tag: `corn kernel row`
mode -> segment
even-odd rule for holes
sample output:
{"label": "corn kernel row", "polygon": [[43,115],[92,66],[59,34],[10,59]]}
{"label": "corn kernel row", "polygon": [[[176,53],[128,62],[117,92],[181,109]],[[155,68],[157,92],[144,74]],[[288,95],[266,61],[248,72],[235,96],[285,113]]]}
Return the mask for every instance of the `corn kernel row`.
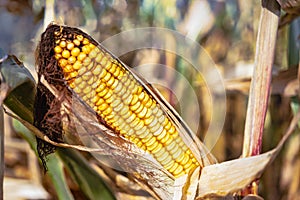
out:
{"label": "corn kernel row", "polygon": [[74,35],[70,38],[63,37],[63,32],[55,32],[56,39],[54,48],[55,56],[59,66],[63,69],[65,79],[70,87],[77,94],[106,121],[109,126],[142,149],[148,152],[168,171],[176,177],[180,176],[187,173],[192,169],[199,165],[193,154],[179,136],[175,127],[152,96],[147,92],[123,66],[108,53],[91,43],[90,40],[81,35]]}

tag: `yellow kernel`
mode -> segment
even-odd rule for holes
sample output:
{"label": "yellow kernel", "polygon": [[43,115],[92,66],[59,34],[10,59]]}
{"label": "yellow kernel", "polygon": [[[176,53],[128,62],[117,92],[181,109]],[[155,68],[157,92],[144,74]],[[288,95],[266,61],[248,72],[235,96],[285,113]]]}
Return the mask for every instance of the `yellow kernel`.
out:
{"label": "yellow kernel", "polygon": [[138,102],[129,108],[133,111],[135,111],[141,104],[142,103]]}
{"label": "yellow kernel", "polygon": [[92,103],[96,103],[99,99],[100,97],[97,95],[95,95],[91,100]]}
{"label": "yellow kernel", "polygon": [[137,124],[141,121],[137,118],[135,118],[130,124],[131,127],[133,128],[137,126]]}
{"label": "yellow kernel", "polygon": [[142,93],[137,97],[141,100],[143,100],[145,97],[146,96],[144,92],[140,92]]}
{"label": "yellow kernel", "polygon": [[[142,99],[143,104],[147,103],[147,102],[149,99],[149,95],[147,93],[143,92],[140,94],[144,94],[143,101]],[[139,96],[139,98],[140,98],[140,97]]]}
{"label": "yellow kernel", "polygon": [[60,59],[58,63],[60,67],[64,68],[68,63],[68,61],[67,60],[62,58],[63,59]]}
{"label": "yellow kernel", "polygon": [[146,143],[152,138],[154,138],[152,136],[148,131],[147,129],[146,133],[148,134],[141,134],[140,133],[139,138],[143,138],[142,139],[141,141],[144,143]]}
{"label": "yellow kernel", "polygon": [[170,156],[167,157],[167,158],[161,161],[161,165],[164,166],[171,162],[172,161],[172,157]]}
{"label": "yellow kernel", "polygon": [[73,87],[73,91],[78,94],[82,93],[81,92],[81,89],[79,87],[75,87],[74,89]]}
{"label": "yellow kernel", "polygon": [[112,69],[114,66],[115,71],[113,72],[112,72],[115,77],[118,77],[120,73],[120,68],[118,67],[114,64],[113,63]]}
{"label": "yellow kernel", "polygon": [[[145,106],[149,108],[151,107],[153,102],[152,99],[153,98],[148,98],[150,99],[146,101]],[[147,96],[148,96],[148,95],[147,94]]]}
{"label": "yellow kernel", "polygon": [[104,89],[106,88],[106,84],[104,83],[100,83],[97,89],[96,88],[96,92],[100,92]]}
{"label": "yellow kernel", "polygon": [[179,165],[176,161],[174,164],[168,171],[173,174],[173,173],[178,167]]}
{"label": "yellow kernel", "polygon": [[149,118],[145,119],[145,125],[149,125],[154,119],[154,116],[151,115]]}
{"label": "yellow kernel", "polygon": [[111,86],[112,87],[110,88],[115,89],[119,82],[116,78],[114,82]]}
{"label": "yellow kernel", "polygon": [[184,157],[180,163],[183,165],[185,165],[189,160],[189,156],[186,154],[184,154]]}
{"label": "yellow kernel", "polygon": [[184,168],[189,168],[192,164],[192,160],[190,158],[188,161],[184,166]]}
{"label": "yellow kernel", "polygon": [[84,37],[81,35],[77,35],[76,38],[77,40],[82,41],[83,41]]}
{"label": "yellow kernel", "polygon": [[138,100],[138,96],[137,95],[133,95],[133,97],[131,101],[130,105],[135,105],[136,104]]}
{"label": "yellow kernel", "polygon": [[131,79],[127,78],[129,79],[126,79],[124,83],[123,83],[125,87],[128,87],[131,82]]}
{"label": "yellow kernel", "polygon": [[[119,104],[113,109],[117,112],[118,112],[122,109],[123,105],[124,104]],[[110,98],[107,100],[105,101],[110,101],[111,103],[115,101],[115,100],[112,99],[114,98]]]}
{"label": "yellow kernel", "polygon": [[125,117],[125,114],[131,114],[129,112],[129,108],[127,106],[123,106],[120,112],[120,115],[124,117],[125,119],[124,115]]}
{"label": "yellow kernel", "polygon": [[159,123],[163,124],[164,120],[165,120],[165,116],[163,115],[162,115],[159,117],[158,118]]}
{"label": "yellow kernel", "polygon": [[157,161],[161,163],[163,160],[168,159],[166,158],[170,155],[166,152],[162,155],[163,156],[157,157]]}
{"label": "yellow kernel", "polygon": [[[125,102],[127,106],[131,100],[131,95],[129,90],[127,89],[124,94],[123,94],[121,98],[124,100],[124,104]],[[116,81],[118,81],[117,79]]]}
{"label": "yellow kernel", "polygon": [[111,97],[112,96],[112,92],[110,91],[109,90],[105,96],[103,96],[103,100],[104,98],[105,100]]}
{"label": "yellow kernel", "polygon": [[154,138],[153,136],[149,141],[144,144],[148,147],[154,144],[156,140],[155,136]]}
{"label": "yellow kernel", "polygon": [[[90,43],[88,39],[87,38],[83,38],[83,42],[81,42],[85,45]],[[78,38],[77,37],[77,39],[78,39]]]}
{"label": "yellow kernel", "polygon": [[66,65],[63,69],[63,70],[65,73],[69,73],[73,71],[72,65]]}
{"label": "yellow kernel", "polygon": [[99,105],[98,108],[100,111],[103,111],[109,107],[108,104],[104,103],[103,103]]}
{"label": "yellow kernel", "polygon": [[100,63],[103,56],[102,53],[100,53],[96,56],[95,61],[98,63]]}
{"label": "yellow kernel", "polygon": [[[150,131],[153,133],[154,133],[160,129],[161,128],[162,129],[163,128],[159,123],[155,123],[157,124],[152,127],[150,127]],[[161,131],[162,131],[162,130],[161,129]]]}
{"label": "yellow kernel", "polygon": [[171,134],[174,134],[176,131],[175,127],[173,126],[172,125],[168,132]]}
{"label": "yellow kernel", "polygon": [[172,125],[168,118],[165,118],[165,122],[166,126],[165,124],[165,129],[169,130],[170,129]]}
{"label": "yellow kernel", "polygon": [[96,104],[98,106],[102,105],[104,102],[104,100],[100,98]]}
{"label": "yellow kernel", "polygon": [[103,57],[100,63],[102,67],[103,66],[105,67],[107,66],[105,66],[107,62],[107,58],[105,57]]}
{"label": "yellow kernel", "polygon": [[[133,142],[140,148],[142,148],[143,144],[143,143],[136,138],[135,137],[135,141],[131,141]],[[138,142],[135,142],[136,141]]]}
{"label": "yellow kernel", "polygon": [[[148,126],[151,127],[155,127],[158,123],[157,119],[154,117],[152,121]],[[146,121],[146,120],[145,119],[145,121]]]}
{"label": "yellow kernel", "polygon": [[71,54],[72,56],[77,57],[79,54],[80,53],[80,49],[77,47],[76,47],[72,49]]}
{"label": "yellow kernel", "polygon": [[115,101],[113,101],[111,105],[113,108],[120,105],[122,106],[121,100],[119,99],[115,99]]}
{"label": "yellow kernel", "polygon": [[84,74],[84,72],[85,74],[87,70],[86,67],[81,66],[79,70],[78,69],[78,73],[80,76]]}
{"label": "yellow kernel", "polygon": [[60,47],[63,48],[65,48],[67,45],[66,41],[61,41],[60,43]]}
{"label": "yellow kernel", "polygon": [[91,59],[88,57],[86,57],[83,61],[83,65],[86,66],[87,66],[91,63]]}
{"label": "yellow kernel", "polygon": [[[176,161],[176,162],[181,163],[181,162],[183,159],[185,154],[184,153],[180,153],[182,154],[178,154],[180,155],[176,158],[174,154],[173,157]],[[177,155],[176,154],[176,156],[177,156]]]}
{"label": "yellow kernel", "polygon": [[100,65],[98,65],[93,69],[92,73],[96,76],[99,75],[102,69]]}
{"label": "yellow kernel", "polygon": [[62,48],[60,46],[56,46],[54,49],[54,52],[58,54],[62,52]]}
{"label": "yellow kernel", "polygon": [[161,151],[162,147],[162,145],[160,142],[151,152],[154,154],[159,153],[157,152]]}
{"label": "yellow kernel", "polygon": [[109,87],[113,84],[115,80],[114,77],[111,77],[107,82],[107,86]]}
{"label": "yellow kernel", "polygon": [[81,90],[85,88],[86,87],[86,83],[84,81],[82,82],[78,85],[78,86]]}
{"label": "yellow kernel", "polygon": [[[159,136],[164,130],[163,127],[159,125],[159,128],[155,131],[154,131],[151,133],[155,136]],[[151,129],[150,128],[150,130],[151,130]]]}
{"label": "yellow kernel", "polygon": [[78,39],[74,39],[73,42],[76,46],[79,46],[80,45],[80,41]]}
{"label": "yellow kernel", "polygon": [[83,93],[86,94],[92,91],[92,87],[88,86],[85,88],[84,87]]}
{"label": "yellow kernel", "polygon": [[92,73],[90,71],[86,71],[82,76],[82,79],[85,81],[90,80],[92,76]]}
{"label": "yellow kernel", "polygon": [[96,77],[93,77],[91,72],[90,71],[86,74],[84,75],[89,77],[89,79],[87,81],[88,84],[91,85],[96,81],[96,79],[95,81]]}
{"label": "yellow kernel", "polygon": [[176,176],[178,176],[183,170],[183,168],[180,164],[173,173],[175,177]]}
{"label": "yellow kernel", "polygon": [[91,53],[90,52],[90,47],[87,45],[86,45],[82,47],[82,52],[86,53],[87,54]]}
{"label": "yellow kernel", "polygon": [[154,107],[152,111],[152,112],[155,116],[156,114],[157,113],[159,109],[159,105],[158,105]]}
{"label": "yellow kernel", "polygon": [[181,156],[182,158],[181,154],[182,155],[185,153],[182,151],[183,150],[179,148],[176,152],[172,153],[171,153],[174,160],[175,158],[175,160]]}
{"label": "yellow kernel", "polygon": [[62,57],[61,54],[55,54],[55,59],[58,60]]}
{"label": "yellow kernel", "polygon": [[[100,74],[99,77],[101,80],[107,73],[108,72],[104,69],[103,69]],[[122,86],[121,85],[121,87],[122,87]]]}
{"label": "yellow kernel", "polygon": [[82,64],[81,63],[80,61],[76,61],[73,65],[73,69],[76,70],[80,69]]}
{"label": "yellow kernel", "polygon": [[67,45],[67,49],[72,50],[74,48],[74,44],[72,43],[68,43]]}
{"label": "yellow kernel", "polygon": [[86,58],[86,54],[82,52],[81,51],[77,57],[77,60],[82,61]]}
{"label": "yellow kernel", "polygon": [[136,116],[133,112],[126,120],[127,123],[131,123],[136,117]]}
{"label": "yellow kernel", "polygon": [[175,162],[176,161],[172,160],[165,165],[164,166],[165,169],[167,170],[171,169],[172,165],[173,166]]}
{"label": "yellow kernel", "polygon": [[107,82],[111,77],[111,74],[109,73],[105,73],[107,74],[103,77],[103,81]]}
{"label": "yellow kernel", "polygon": [[78,85],[79,84],[82,82],[82,78],[81,77],[77,77],[74,81],[74,83]]}
{"label": "yellow kernel", "polygon": [[[152,111],[149,109],[147,109],[147,112],[144,117],[147,118],[148,118],[152,115]],[[146,105],[145,108],[147,108]]]}
{"label": "yellow kernel", "polygon": [[136,112],[137,114],[141,112],[144,107],[141,103],[140,106],[135,110],[135,114]]}
{"label": "yellow kernel", "polygon": [[71,57],[70,56],[70,52],[68,50],[64,50],[62,53],[62,57],[67,58]]}
{"label": "yellow kernel", "polygon": [[160,140],[165,137],[169,137],[169,134],[166,133],[168,132],[164,129],[158,136],[157,134],[157,139]]}
{"label": "yellow kernel", "polygon": [[155,149],[158,145],[159,144],[156,140],[152,145],[148,146],[147,150],[151,152],[154,150],[152,149]]}
{"label": "yellow kernel", "polygon": [[97,94],[101,97],[102,97],[106,95],[108,91],[108,90],[109,89],[105,88],[100,92]]}
{"label": "yellow kernel", "polygon": [[91,86],[94,90],[95,89],[100,85],[100,81],[99,80],[95,80]]}
{"label": "yellow kernel", "polygon": [[178,145],[176,145],[172,148],[167,148],[171,146],[168,146],[166,147],[168,151],[169,151],[171,155],[174,155],[177,151],[181,152],[181,150],[180,150]]}
{"label": "yellow kernel", "polygon": [[[90,43],[89,46],[92,50],[93,49],[96,47],[94,44]],[[97,49],[98,49],[98,48],[97,47]]]}
{"label": "yellow kernel", "polygon": [[[92,62],[87,66],[87,68],[90,72],[94,67],[94,64],[96,63]],[[91,71],[91,73],[92,73],[92,72]]]}
{"label": "yellow kernel", "polygon": [[165,145],[169,145],[173,140],[172,136],[171,136],[168,134],[166,134],[166,136],[162,138],[161,139],[161,143],[163,143]]}
{"label": "yellow kernel", "polygon": [[70,78],[74,78],[79,74],[75,71],[74,71],[70,73]]}
{"label": "yellow kernel", "polygon": [[186,174],[190,172],[189,171],[193,169],[197,166],[199,165],[192,164],[189,168],[186,168],[184,169]]}
{"label": "yellow kernel", "polygon": [[74,56],[70,56],[68,59],[69,63],[71,64],[75,63],[76,59]]}
{"label": "yellow kernel", "polygon": [[139,120],[139,122],[134,128],[135,130],[139,130],[144,127],[144,122],[141,120]]}
{"label": "yellow kernel", "polygon": [[91,50],[89,53],[89,57],[92,59],[96,57],[97,56],[97,52],[95,50]]}
{"label": "yellow kernel", "polygon": [[111,63],[109,64],[111,65],[109,70],[111,74],[112,73],[116,78],[117,76],[115,74],[116,68],[117,68],[119,67],[115,64]]}
{"label": "yellow kernel", "polygon": [[109,115],[112,111],[112,109],[113,108],[109,107],[103,111],[104,116],[105,115]]}
{"label": "yellow kernel", "polygon": [[147,129],[144,125],[141,129],[137,130],[136,129],[135,135],[136,133],[136,137],[141,138],[145,138],[147,136],[152,136],[149,134],[149,130],[148,132]]}

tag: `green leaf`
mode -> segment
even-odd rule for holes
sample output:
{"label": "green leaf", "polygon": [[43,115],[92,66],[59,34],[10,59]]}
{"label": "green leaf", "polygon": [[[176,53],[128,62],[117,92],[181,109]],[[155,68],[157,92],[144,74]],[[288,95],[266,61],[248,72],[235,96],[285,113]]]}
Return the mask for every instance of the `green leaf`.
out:
{"label": "green leaf", "polygon": [[74,151],[70,149],[66,149],[60,148],[58,152],[61,158],[64,162],[65,166],[68,170],[72,177],[77,183],[82,190],[90,199],[105,200],[111,200],[115,199],[113,195],[100,178],[99,180],[99,175],[94,169],[90,167],[86,160],[77,152]]}

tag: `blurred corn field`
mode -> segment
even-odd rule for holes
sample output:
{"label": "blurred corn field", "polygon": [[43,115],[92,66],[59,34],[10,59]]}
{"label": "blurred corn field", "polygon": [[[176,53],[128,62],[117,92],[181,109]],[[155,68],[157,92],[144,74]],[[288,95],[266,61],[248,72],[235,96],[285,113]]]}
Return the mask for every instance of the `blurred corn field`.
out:
{"label": "blurred corn field", "polygon": [[[215,63],[224,80],[226,92],[226,117],[222,132],[217,142],[213,147],[212,152],[219,162],[235,159],[244,154],[243,145],[251,78],[256,64],[257,39],[263,2],[251,0],[246,1],[238,0],[219,1],[215,0],[167,0],[163,1],[149,0],[93,0],[74,0],[60,1],[50,0],[38,1],[0,0],[0,37],[0,62],[6,54],[16,55],[33,76],[23,81],[28,84],[21,91],[30,94],[34,87],[28,83],[38,79],[35,67],[35,51],[42,33],[51,21],[80,28],[88,33],[96,40],[101,42],[123,31],[145,27],[161,27],[177,31],[200,44]],[[45,172],[37,156],[35,137],[17,121],[5,115],[2,121],[2,107],[0,107],[0,133],[4,132],[4,148],[0,139],[1,151],[4,155],[4,199],[152,199],[151,195],[137,185],[132,185],[127,176],[121,176],[113,170],[97,165],[90,154],[61,148],[47,159],[48,172]],[[277,1],[282,8],[276,40],[270,96],[263,131],[261,152],[269,151],[277,145],[299,109],[299,71],[300,3],[296,0],[294,4],[287,1]],[[196,76],[185,60],[171,52],[154,49],[139,49],[121,56],[120,59],[129,66],[138,66],[149,63],[159,63],[175,69],[185,76],[196,91],[198,104],[180,108],[178,96],[183,96],[184,105],[189,105],[190,94],[186,94],[180,82],[175,76],[162,70],[150,72],[157,79],[168,83],[171,88],[157,87],[170,104],[178,111],[201,140],[205,138],[210,141],[207,131],[212,118],[210,94],[201,77]],[[300,195],[300,135],[298,126],[277,157],[266,169],[259,181],[258,195],[266,199],[298,199]],[[176,49],[176,41],[171,37],[165,41]],[[24,105],[32,111],[33,105],[25,101]],[[8,107],[20,116],[26,112],[21,110],[15,111]],[[27,121],[33,123],[33,116],[29,116]],[[6,89],[1,87],[0,94]],[[194,113],[199,109],[201,113]],[[200,114],[200,121],[196,116]]]}

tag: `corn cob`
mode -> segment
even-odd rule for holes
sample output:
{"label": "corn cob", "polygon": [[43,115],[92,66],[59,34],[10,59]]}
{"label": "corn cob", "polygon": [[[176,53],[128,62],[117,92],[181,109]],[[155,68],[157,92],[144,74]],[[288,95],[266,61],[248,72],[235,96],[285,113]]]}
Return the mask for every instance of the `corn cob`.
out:
{"label": "corn cob", "polygon": [[176,178],[188,173],[199,165],[199,164],[191,151],[179,135],[177,128],[169,117],[164,112],[153,96],[146,90],[140,82],[135,79],[131,72],[126,69],[122,63],[102,47],[98,45],[95,41],[84,33],[76,29],[77,32],[71,31],[66,27],[61,27],[53,32],[54,43],[54,55],[58,65],[62,69],[64,78],[68,86],[72,90],[87,104],[116,132],[150,154],[169,172]]}

